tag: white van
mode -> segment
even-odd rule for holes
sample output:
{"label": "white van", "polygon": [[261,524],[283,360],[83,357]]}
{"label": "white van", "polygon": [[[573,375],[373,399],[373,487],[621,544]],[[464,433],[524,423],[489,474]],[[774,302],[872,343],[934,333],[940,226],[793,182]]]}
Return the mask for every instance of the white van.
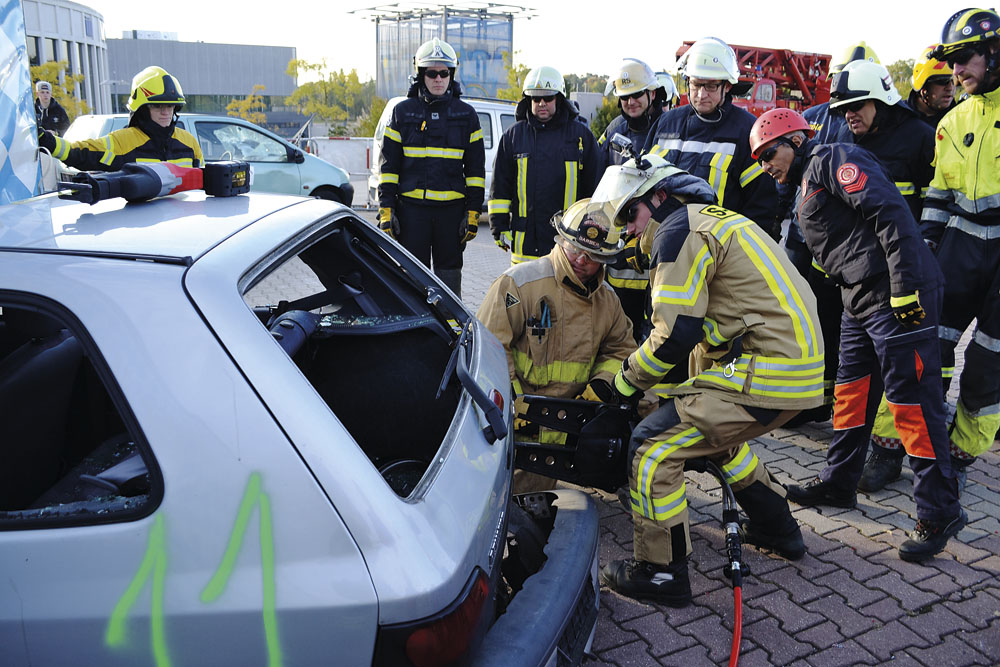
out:
{"label": "white van", "polygon": [[[475,108],[478,114],[483,133],[485,152],[485,181],[486,195],[483,206],[485,211],[492,181],[493,168],[500,137],[507,129],[515,123],[516,102],[492,98],[461,97],[460,98]],[[378,206],[377,186],[380,178],[380,152],[385,128],[390,119],[394,106],[406,98],[401,96],[390,99],[380,117],[373,143],[371,165],[368,187],[369,204],[374,207]]]}

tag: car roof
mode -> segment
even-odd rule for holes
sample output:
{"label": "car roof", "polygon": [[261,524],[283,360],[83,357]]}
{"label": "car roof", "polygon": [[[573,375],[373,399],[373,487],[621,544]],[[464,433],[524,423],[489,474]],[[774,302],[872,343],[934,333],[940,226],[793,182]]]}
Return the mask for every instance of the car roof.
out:
{"label": "car roof", "polygon": [[229,197],[211,197],[202,192],[185,192],[140,203],[129,203],[119,198],[99,202],[93,206],[57,198],[53,193],[0,207],[0,250],[28,252],[160,258],[187,263],[199,257],[226,238],[272,212],[312,199],[263,193]]}

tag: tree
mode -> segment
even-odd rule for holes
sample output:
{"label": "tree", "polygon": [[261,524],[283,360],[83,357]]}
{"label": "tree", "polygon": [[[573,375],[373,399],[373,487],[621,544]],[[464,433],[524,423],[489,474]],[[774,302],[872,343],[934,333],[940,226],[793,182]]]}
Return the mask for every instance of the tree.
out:
{"label": "tree", "polygon": [[265,105],[264,99],[259,93],[265,89],[264,85],[257,84],[253,86],[252,93],[245,98],[241,99],[234,98],[227,104],[226,109],[229,116],[242,118],[257,125],[262,125],[266,122]]}
{"label": "tree", "polygon": [[518,101],[523,97],[523,83],[530,69],[524,65],[513,66],[513,56],[508,52],[503,52],[503,58],[504,68],[506,72],[508,85],[506,88],[499,89],[497,93],[497,98]]}
{"label": "tree", "polygon": [[914,59],[898,60],[887,67],[898,91],[905,100],[912,89],[912,85],[911,80],[913,68],[915,63]]}
{"label": "tree", "polygon": [[617,99],[613,96],[603,98],[602,106],[598,110],[593,121],[591,123],[590,128],[595,137],[600,137],[614,118],[618,116],[620,112]]}
{"label": "tree", "polygon": [[607,77],[591,73],[588,73],[582,76],[574,74],[568,74],[564,76],[566,83],[567,95],[572,92],[598,92],[603,94],[607,81]]}
{"label": "tree", "polygon": [[374,97],[374,85],[362,84],[355,69],[346,74],[343,70],[334,71],[329,69],[325,59],[318,63],[311,63],[297,59],[289,62],[287,73],[297,78],[301,72],[317,76],[318,80],[302,84],[286,99],[286,103],[297,108],[299,112],[308,115],[314,115],[320,120],[333,125],[344,124],[348,119],[360,116],[369,108]]}
{"label": "tree", "polygon": [[68,68],[68,62],[64,60],[47,62],[37,66],[30,67],[30,74],[32,85],[41,80],[49,82],[52,87],[53,98],[65,109],[71,123],[78,115],[90,113],[87,103],[75,97],[72,92],[76,85],[83,81],[85,77],[81,74],[70,74],[66,72]]}
{"label": "tree", "polygon": [[357,131],[355,136],[368,137],[375,137],[377,126],[383,112],[388,101],[378,96],[373,98],[371,106],[368,111],[362,114],[359,120]]}

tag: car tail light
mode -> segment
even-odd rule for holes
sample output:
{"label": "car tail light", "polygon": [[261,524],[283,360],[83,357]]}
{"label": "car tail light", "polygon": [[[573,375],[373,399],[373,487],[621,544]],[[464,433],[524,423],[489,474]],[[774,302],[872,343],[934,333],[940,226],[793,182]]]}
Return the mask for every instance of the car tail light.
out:
{"label": "car tail light", "polygon": [[490,582],[485,572],[477,567],[460,596],[450,605],[437,615],[412,623],[381,627],[376,649],[375,665],[412,665],[416,667],[442,667],[447,665],[462,664],[469,656],[469,651],[478,645],[492,621],[492,612]]}

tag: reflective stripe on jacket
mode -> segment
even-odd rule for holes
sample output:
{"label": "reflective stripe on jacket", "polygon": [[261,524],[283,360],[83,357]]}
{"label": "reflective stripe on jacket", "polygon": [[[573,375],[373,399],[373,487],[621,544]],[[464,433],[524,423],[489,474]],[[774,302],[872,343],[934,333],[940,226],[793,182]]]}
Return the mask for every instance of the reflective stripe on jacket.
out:
{"label": "reflective stripe on jacket", "polygon": [[172,135],[165,142],[157,143],[138,127],[126,127],[99,138],[70,143],[56,136],[56,147],[51,155],[66,164],[82,171],[118,171],[124,164],[147,162],[168,162],[186,167],[200,167],[204,165],[204,159],[200,145],[192,134],[181,128],[174,128]]}

